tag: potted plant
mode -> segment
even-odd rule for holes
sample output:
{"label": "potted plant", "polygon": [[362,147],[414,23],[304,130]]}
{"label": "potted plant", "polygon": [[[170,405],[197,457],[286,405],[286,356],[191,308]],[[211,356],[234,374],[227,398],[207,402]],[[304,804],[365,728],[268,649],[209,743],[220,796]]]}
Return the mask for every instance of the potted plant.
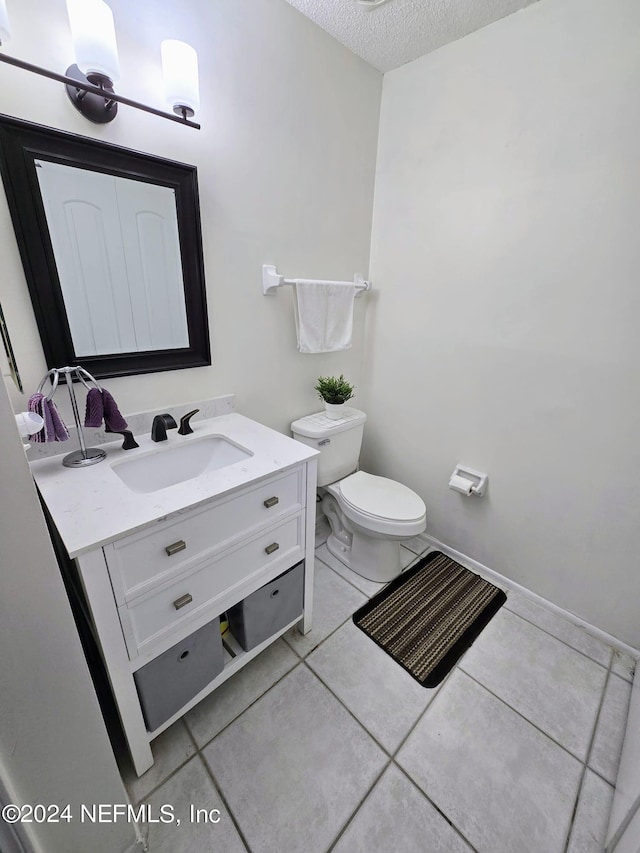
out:
{"label": "potted plant", "polygon": [[354,396],[354,386],[346,380],[342,374],[338,377],[319,377],[315,389],[319,396],[325,403],[325,408],[327,416],[331,419],[337,419],[342,418],[344,403]]}

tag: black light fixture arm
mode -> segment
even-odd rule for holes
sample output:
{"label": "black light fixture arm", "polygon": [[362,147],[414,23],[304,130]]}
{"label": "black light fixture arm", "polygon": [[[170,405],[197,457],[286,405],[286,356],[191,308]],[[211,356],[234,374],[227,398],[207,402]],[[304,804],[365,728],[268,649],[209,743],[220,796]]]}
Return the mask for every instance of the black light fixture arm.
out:
{"label": "black light fixture arm", "polygon": [[[89,94],[100,96],[105,102],[105,109],[115,114],[113,102],[120,103],[179,123],[200,130],[200,124],[189,120],[186,116],[169,113],[141,103],[93,84],[86,79],[79,79],[75,77],[60,74],[24,61],[0,52],[0,61],[13,66],[65,84],[69,88],[73,88]],[[71,66],[70,71],[76,66]]]}

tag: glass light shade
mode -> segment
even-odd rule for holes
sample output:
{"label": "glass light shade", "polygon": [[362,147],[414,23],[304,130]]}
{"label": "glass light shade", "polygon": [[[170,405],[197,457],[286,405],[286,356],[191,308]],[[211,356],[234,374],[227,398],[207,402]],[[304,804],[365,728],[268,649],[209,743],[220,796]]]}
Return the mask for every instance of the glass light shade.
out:
{"label": "glass light shade", "polygon": [[11,34],[5,0],[0,0],[0,44],[4,44],[10,40]]}
{"label": "glass light shade", "polygon": [[87,76],[94,74],[108,77],[112,81],[119,79],[119,65],[113,16],[111,9],[103,0],[67,0],[67,7],[78,68]]}
{"label": "glass light shade", "polygon": [[198,111],[200,104],[199,93],[198,62],[196,50],[182,41],[174,40],[164,40],[161,44],[161,51],[165,92],[166,100],[173,111],[179,114],[184,107],[189,115]]}

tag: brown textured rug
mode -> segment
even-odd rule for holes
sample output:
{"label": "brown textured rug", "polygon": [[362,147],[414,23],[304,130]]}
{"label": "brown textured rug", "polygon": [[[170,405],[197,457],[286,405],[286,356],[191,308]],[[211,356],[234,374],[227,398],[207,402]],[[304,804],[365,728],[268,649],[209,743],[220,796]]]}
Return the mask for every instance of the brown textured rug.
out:
{"label": "brown textured rug", "polygon": [[410,569],[395,579],[354,614],[352,621],[425,687],[434,687],[442,680],[507,599],[504,592],[463,567],[450,558],[438,551],[430,553]]}

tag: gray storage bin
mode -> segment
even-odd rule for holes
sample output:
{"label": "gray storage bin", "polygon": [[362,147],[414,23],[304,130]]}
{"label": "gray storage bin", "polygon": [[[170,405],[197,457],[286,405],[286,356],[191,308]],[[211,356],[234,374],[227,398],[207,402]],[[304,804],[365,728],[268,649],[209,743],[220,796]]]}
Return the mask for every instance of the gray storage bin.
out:
{"label": "gray storage bin", "polygon": [[240,602],[228,611],[230,630],[245,651],[249,651],[302,614],[303,610],[304,570],[304,561],[302,561]]}
{"label": "gray storage bin", "polygon": [[153,731],[178,711],[205,687],[223,670],[224,662],[219,619],[216,618],[133,673],[148,730]]}

